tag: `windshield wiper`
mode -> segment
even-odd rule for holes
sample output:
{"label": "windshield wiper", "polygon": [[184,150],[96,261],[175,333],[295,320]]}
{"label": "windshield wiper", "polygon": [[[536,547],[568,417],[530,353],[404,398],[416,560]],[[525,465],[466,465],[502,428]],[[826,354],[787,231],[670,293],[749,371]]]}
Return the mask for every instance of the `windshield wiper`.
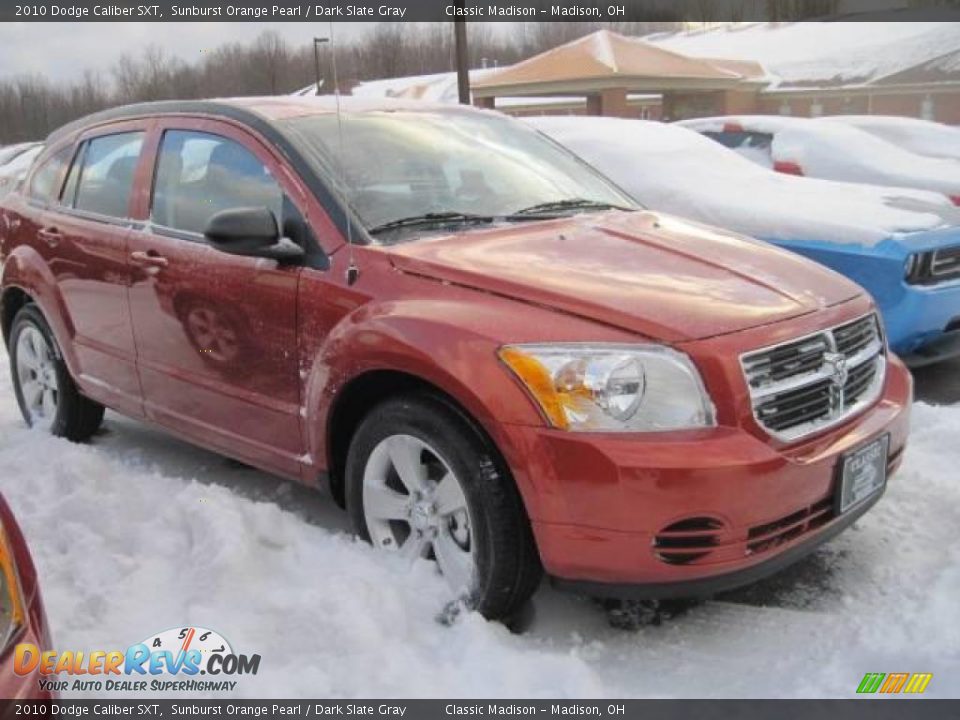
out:
{"label": "windshield wiper", "polygon": [[610,203],[582,198],[573,198],[541,203],[516,211],[511,215],[515,216],[534,215],[542,213],[548,213],[556,211],[560,211],[582,209],[615,209],[626,210],[627,208]]}
{"label": "windshield wiper", "polygon": [[451,211],[449,212],[432,212],[408,217],[384,223],[367,230],[371,234],[376,234],[400,228],[436,225],[455,224],[490,223],[496,219],[492,216]]}

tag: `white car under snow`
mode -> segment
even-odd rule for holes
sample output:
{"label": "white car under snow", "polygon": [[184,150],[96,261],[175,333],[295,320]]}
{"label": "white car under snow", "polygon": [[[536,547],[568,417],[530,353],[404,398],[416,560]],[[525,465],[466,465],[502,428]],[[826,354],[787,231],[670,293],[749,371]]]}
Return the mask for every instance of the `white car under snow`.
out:
{"label": "white car under snow", "polygon": [[782,172],[826,179],[929,190],[941,193],[960,206],[960,161],[920,155],[854,126],[827,118],[814,119],[778,116],[725,116],[680,121],[676,124],[704,134],[725,146],[736,150],[749,159]]}
{"label": "white car under snow", "polygon": [[0,165],[0,199],[16,187],[17,183],[25,177],[33,162],[43,149],[43,144],[38,143],[17,154],[10,160],[4,164]]}
{"label": "white car under snow", "polygon": [[894,116],[854,115],[832,116],[821,121],[837,122],[858,128],[911,152],[928,157],[951,159],[960,161],[960,128],[922,119]]}

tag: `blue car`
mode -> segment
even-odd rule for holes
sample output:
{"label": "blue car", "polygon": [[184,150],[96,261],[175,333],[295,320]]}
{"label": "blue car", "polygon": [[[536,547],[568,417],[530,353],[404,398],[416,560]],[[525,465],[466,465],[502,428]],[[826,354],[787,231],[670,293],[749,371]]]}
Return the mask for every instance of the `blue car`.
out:
{"label": "blue car", "polygon": [[822,180],[778,173],[757,164],[694,131],[679,126],[646,121],[600,117],[538,117],[527,121],[604,173],[647,207],[760,239],[811,258],[857,282],[872,294],[882,312],[890,347],[915,367],[960,355],[960,211],[947,197],[935,192]]}

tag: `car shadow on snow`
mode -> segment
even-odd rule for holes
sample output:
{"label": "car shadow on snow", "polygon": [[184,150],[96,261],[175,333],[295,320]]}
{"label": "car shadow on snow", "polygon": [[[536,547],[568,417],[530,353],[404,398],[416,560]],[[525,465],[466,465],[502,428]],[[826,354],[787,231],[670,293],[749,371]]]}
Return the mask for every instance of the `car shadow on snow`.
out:
{"label": "car shadow on snow", "polygon": [[935,405],[951,405],[960,403],[960,358],[927,366],[913,369],[912,373],[915,381],[915,396],[917,400],[922,401]]}
{"label": "car shadow on snow", "polygon": [[155,468],[164,475],[194,479],[200,483],[218,485],[251,500],[273,503],[285,511],[291,512],[305,522],[333,531],[349,531],[350,525],[346,514],[335,503],[325,487],[319,491],[259,470],[232,459],[181,440],[156,427],[109,412],[104,425],[90,443],[130,465],[147,469]]}
{"label": "car shadow on snow", "polygon": [[[310,524],[336,532],[350,532],[348,515],[335,504],[326,487],[318,491],[258,470],[231,459],[180,440],[158,428],[109,412],[104,428],[92,440],[93,445],[127,464],[147,470],[155,469],[163,476],[176,476],[223,487],[241,496],[255,501],[272,503]],[[834,582],[832,570],[843,551],[830,549],[830,545],[771,577],[746,587],[717,595],[712,600],[741,605],[813,611],[829,607],[840,601],[841,591]],[[610,607],[591,599],[567,595],[554,590],[546,580],[533,600],[534,606],[511,626],[513,630],[538,635],[552,627],[567,625],[571,621],[582,628],[603,627],[610,618]],[[654,623],[682,624],[688,612],[704,601],[665,602]]]}

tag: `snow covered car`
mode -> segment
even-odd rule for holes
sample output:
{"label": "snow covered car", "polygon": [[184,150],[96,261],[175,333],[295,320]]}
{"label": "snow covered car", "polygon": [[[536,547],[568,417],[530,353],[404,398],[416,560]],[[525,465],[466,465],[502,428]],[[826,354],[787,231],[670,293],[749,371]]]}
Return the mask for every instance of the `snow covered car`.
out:
{"label": "snow covered car", "polygon": [[919,155],[858,128],[826,118],[814,119],[778,116],[727,116],[678,121],[678,124],[701,133],[757,163],[784,173],[834,180],[935,191],[947,196],[955,204],[960,205],[960,161]]}
{"label": "snow covered car", "polygon": [[43,143],[35,142],[26,142],[0,147],[0,167],[11,161],[17,156]]}
{"label": "snow covered car", "polygon": [[48,625],[40,592],[37,573],[25,540],[12,512],[4,498],[0,495],[0,698],[7,699],[32,700],[55,699],[55,694],[40,688],[36,673],[17,673],[15,669],[15,650],[18,645],[32,645],[34,657],[50,649]]}
{"label": "snow covered car", "polygon": [[762,239],[807,256],[851,278],[872,293],[882,311],[890,346],[913,364],[924,364],[960,354],[960,210],[938,193],[831,181],[773,173],[697,133],[674,124],[612,118],[544,117],[527,121],[586,160],[649,207]]}
{"label": "snow covered car", "polygon": [[9,192],[25,177],[33,162],[43,149],[43,144],[35,144],[16,154],[6,163],[0,166],[0,199]]}
{"label": "snow covered car", "polygon": [[936,122],[914,118],[893,116],[853,115],[829,116],[825,121],[843,123],[867,132],[911,152],[928,157],[951,159],[960,161],[960,128]]}
{"label": "snow covered car", "polygon": [[[0,313],[18,405],[27,424],[79,441],[96,432],[107,406],[264,470],[313,485],[324,483],[344,502],[359,535],[409,561],[433,561],[450,587],[438,601],[463,600],[488,617],[508,617],[525,606],[546,570],[558,584],[600,596],[698,596],[754,581],[795,561],[854,522],[880,499],[906,448],[912,388],[909,373],[885,343],[874,303],[860,286],[792,252],[647,211],[583,161],[515,119],[470,107],[344,98],[341,108],[330,98],[276,97],[134,105],[87,117],[56,132],[21,187],[0,202]],[[175,312],[179,292],[195,297],[202,286],[202,312]]]}

